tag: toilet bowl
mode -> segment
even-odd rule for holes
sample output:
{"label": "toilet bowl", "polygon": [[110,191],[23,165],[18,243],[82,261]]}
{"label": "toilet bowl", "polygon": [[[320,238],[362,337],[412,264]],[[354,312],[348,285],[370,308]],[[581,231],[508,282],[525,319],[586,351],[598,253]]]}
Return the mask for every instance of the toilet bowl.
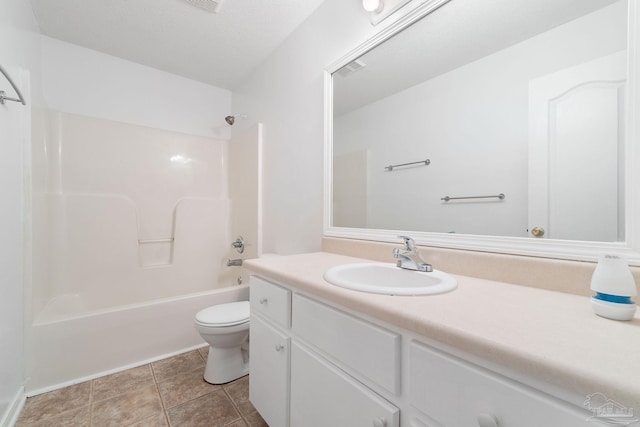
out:
{"label": "toilet bowl", "polygon": [[249,358],[248,349],[250,308],[248,301],[237,302],[217,305],[201,310],[196,314],[194,322],[197,330],[210,347],[204,375],[206,381],[213,384],[221,384],[229,382],[247,374],[249,370]]}

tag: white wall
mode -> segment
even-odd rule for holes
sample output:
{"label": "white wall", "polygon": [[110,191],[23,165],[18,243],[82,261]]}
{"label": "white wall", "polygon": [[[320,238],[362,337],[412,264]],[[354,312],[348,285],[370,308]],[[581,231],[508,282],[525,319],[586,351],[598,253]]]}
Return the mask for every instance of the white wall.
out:
{"label": "white wall", "polygon": [[192,80],[65,42],[42,36],[43,64],[43,91],[46,102],[51,108],[65,112],[107,119],[196,135],[226,139],[230,138],[230,128],[224,121],[224,117],[231,114],[231,91]]}
{"label": "white wall", "polygon": [[[0,140],[2,147],[0,162],[0,219],[2,225],[0,239],[0,325],[0,426],[9,425],[22,402],[24,329],[23,324],[23,298],[29,278],[22,267],[25,254],[30,249],[25,242],[24,216],[26,211],[24,193],[25,187],[23,161],[29,154],[28,144],[30,123],[29,106],[38,98],[39,56],[38,30],[29,3],[22,0],[3,0],[0,4],[0,63],[8,70],[27,98],[28,107],[10,102],[0,107]],[[0,90],[5,90],[9,96],[14,96],[9,83],[0,75]]]}
{"label": "white wall", "polygon": [[247,115],[247,120],[235,122],[238,127],[257,122],[264,122],[264,201],[264,232],[263,251],[285,254],[319,250],[323,231],[322,221],[323,203],[323,69],[361,43],[388,23],[373,28],[359,1],[327,0],[233,93],[233,110]]}

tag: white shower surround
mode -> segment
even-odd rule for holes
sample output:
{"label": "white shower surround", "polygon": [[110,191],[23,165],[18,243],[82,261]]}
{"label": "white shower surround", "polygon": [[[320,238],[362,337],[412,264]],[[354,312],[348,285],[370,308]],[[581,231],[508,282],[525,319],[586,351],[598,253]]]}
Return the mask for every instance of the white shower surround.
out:
{"label": "white shower surround", "polygon": [[50,110],[34,110],[32,199],[33,203],[33,286],[31,298],[31,332],[29,336],[28,393],[53,387],[204,344],[192,325],[194,312],[213,304],[247,298],[249,293],[232,286],[238,270],[226,267],[225,262],[230,253],[230,201],[227,188],[227,141]]}
{"label": "white shower surround", "polygon": [[[33,238],[29,269],[33,277],[26,285],[25,389],[30,395],[132,366],[204,344],[192,326],[194,312],[212,304],[247,299],[248,290],[234,285],[239,271],[225,266],[230,250],[230,200],[227,187],[227,152],[230,130],[223,118],[231,109],[231,92],[81,47],[41,36],[43,78],[42,91],[46,107],[32,110],[32,151],[29,180],[29,233]],[[162,242],[143,244],[139,241],[158,240]]]}
{"label": "white shower surround", "polygon": [[224,270],[223,258],[229,253],[230,200],[227,195],[227,142],[218,140],[54,111],[44,111],[34,127],[33,150],[33,227],[34,267],[33,309],[36,320],[46,304],[59,297],[78,294],[99,295],[104,302],[93,309],[147,301],[152,294],[157,299],[203,291],[215,286]]}

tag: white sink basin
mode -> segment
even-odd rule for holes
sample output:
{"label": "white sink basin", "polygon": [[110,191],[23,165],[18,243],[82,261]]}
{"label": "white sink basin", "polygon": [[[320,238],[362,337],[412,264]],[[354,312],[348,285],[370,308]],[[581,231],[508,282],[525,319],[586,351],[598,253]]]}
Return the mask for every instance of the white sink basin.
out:
{"label": "white sink basin", "polygon": [[347,264],[331,268],[324,273],[324,279],[331,284],[341,287],[364,292],[392,295],[431,295],[451,291],[457,287],[457,281],[450,275],[441,271],[423,272],[402,269],[391,263],[360,263],[356,264]]}

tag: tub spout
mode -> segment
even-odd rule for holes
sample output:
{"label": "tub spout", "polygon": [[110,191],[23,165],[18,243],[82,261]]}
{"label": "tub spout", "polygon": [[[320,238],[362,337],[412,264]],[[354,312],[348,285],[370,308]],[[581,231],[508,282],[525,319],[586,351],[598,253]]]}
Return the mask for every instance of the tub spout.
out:
{"label": "tub spout", "polygon": [[227,266],[242,266],[243,259],[229,259],[227,262]]}

